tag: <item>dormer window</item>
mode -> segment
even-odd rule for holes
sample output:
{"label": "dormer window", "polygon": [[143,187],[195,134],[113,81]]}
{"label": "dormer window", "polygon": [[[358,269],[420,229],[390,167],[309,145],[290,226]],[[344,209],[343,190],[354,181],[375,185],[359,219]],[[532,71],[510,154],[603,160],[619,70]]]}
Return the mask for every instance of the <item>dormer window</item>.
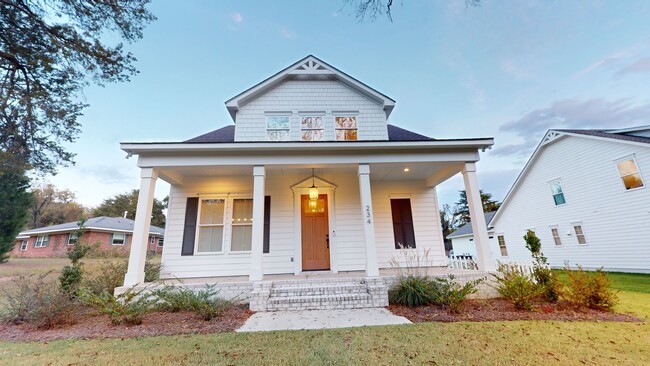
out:
{"label": "dormer window", "polygon": [[352,141],[357,140],[357,116],[337,116],[335,118],[336,140],[341,141]]}
{"label": "dormer window", "polygon": [[321,141],[323,138],[323,116],[303,116],[301,119],[301,135],[302,141]]}
{"label": "dormer window", "polygon": [[267,116],[267,141],[288,141],[290,136],[290,117],[287,115],[283,116],[274,116]]}

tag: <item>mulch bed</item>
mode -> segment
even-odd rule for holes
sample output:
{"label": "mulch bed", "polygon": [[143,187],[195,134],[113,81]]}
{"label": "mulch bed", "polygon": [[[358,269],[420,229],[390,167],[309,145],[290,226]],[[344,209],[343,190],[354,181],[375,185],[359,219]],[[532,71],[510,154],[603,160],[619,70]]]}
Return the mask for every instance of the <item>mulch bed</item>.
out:
{"label": "mulch bed", "polygon": [[88,311],[80,313],[75,324],[43,330],[27,324],[13,325],[15,324],[0,323],[0,340],[23,341],[48,341],[60,339],[122,338],[127,338],[168,335],[191,334],[205,334],[227,332],[231,332],[240,327],[253,313],[245,306],[233,306],[226,310],[220,318],[209,321],[204,321],[191,312],[179,312],[175,313],[163,312],[153,312],[146,315],[141,325],[112,325],[107,316]]}
{"label": "mulch bed", "polygon": [[447,311],[435,306],[408,307],[399,305],[392,305],[387,308],[394,314],[405,317],[414,323],[427,322],[447,322],[470,321],[476,322],[489,321],[537,320],[582,321],[640,322],[644,321],[632,315],[588,309],[576,309],[565,302],[559,302],[555,304],[535,304],[533,310],[529,311],[516,309],[512,303],[503,299],[489,299],[487,300],[467,300],[462,305],[462,310],[457,314]]}

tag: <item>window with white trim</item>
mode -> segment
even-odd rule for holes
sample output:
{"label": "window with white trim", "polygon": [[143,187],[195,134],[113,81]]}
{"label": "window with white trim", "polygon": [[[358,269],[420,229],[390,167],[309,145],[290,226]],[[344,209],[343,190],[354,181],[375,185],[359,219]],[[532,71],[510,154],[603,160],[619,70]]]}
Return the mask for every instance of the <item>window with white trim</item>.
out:
{"label": "window with white trim", "polygon": [[561,238],[559,232],[559,230],[557,226],[554,226],[550,228],[551,230],[551,232],[555,245],[562,245]]}
{"label": "window with white trim", "polygon": [[498,235],[497,237],[498,243],[500,250],[501,256],[506,257],[508,256],[508,254],[505,240],[504,235]]}
{"label": "window with white trim", "polygon": [[197,238],[196,253],[219,253],[223,252],[223,241],[225,221],[225,216],[226,200],[218,198],[211,198],[209,199],[201,199],[199,205],[199,221],[197,227]]}
{"label": "window with white trim", "polygon": [[617,166],[621,179],[626,190],[631,190],[644,187],[644,183],[634,156],[630,156],[617,161]]}
{"label": "window with white trim", "polygon": [[164,241],[164,239],[163,238],[159,238],[157,242],[157,246],[159,247],[163,247]]}
{"label": "window with white trim", "polygon": [[579,223],[575,223],[573,224],[574,232],[575,234],[579,245],[586,245],[586,238],[581,224]]}
{"label": "window with white trim", "polygon": [[271,115],[266,116],[267,138],[268,141],[288,141],[290,138],[290,118],[287,114],[283,116]]}
{"label": "window with white trim", "polygon": [[352,141],[357,140],[357,135],[358,129],[356,116],[335,116],[335,126],[336,140],[341,141]]}
{"label": "window with white trim", "polygon": [[252,221],[253,199],[233,199],[232,210],[232,217],[231,221],[232,225],[231,234],[230,250],[234,252],[251,251],[252,235]]}
{"label": "window with white trim", "polygon": [[49,243],[49,236],[47,235],[43,235],[45,236],[38,236],[35,242],[34,247],[37,248],[47,247]]}
{"label": "window with white trim", "polygon": [[20,247],[20,251],[26,251],[28,246],[28,241],[26,240],[22,240],[21,243]]}
{"label": "window with white trim", "polygon": [[156,242],[156,237],[152,236],[149,237],[150,241],[150,244],[155,244]]}
{"label": "window with white trim", "polygon": [[69,232],[67,243],[69,245],[73,245],[77,244],[77,233],[75,232],[71,232],[70,234]]}
{"label": "window with white trim", "polygon": [[566,200],[565,199],[561,182],[559,179],[549,182],[551,189],[552,195],[556,206],[566,204]]}
{"label": "window with white trim", "polygon": [[111,241],[112,246],[113,245],[125,245],[126,241],[126,234],[122,233],[113,233]]}
{"label": "window with white trim", "polygon": [[323,138],[324,127],[323,122],[323,116],[301,116],[301,137],[302,141],[321,141]]}

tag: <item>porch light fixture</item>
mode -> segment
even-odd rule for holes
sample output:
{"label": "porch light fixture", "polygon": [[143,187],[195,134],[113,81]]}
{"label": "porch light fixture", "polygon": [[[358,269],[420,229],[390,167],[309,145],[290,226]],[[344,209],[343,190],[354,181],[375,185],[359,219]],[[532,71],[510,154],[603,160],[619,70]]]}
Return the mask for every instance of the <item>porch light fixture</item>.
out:
{"label": "porch light fixture", "polygon": [[314,168],[312,168],[312,185],[309,189],[309,194],[310,200],[314,201],[318,199],[319,193],[318,189],[315,185],[314,183],[315,181],[314,172]]}
{"label": "porch light fixture", "polygon": [[404,172],[408,172],[411,170],[408,168],[409,167],[403,169]]}

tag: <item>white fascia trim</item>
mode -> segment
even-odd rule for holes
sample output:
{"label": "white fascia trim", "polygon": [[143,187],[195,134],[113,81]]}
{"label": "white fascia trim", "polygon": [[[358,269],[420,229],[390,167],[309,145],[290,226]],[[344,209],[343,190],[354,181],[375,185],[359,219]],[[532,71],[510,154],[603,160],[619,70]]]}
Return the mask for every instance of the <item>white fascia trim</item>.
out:
{"label": "white fascia trim", "polygon": [[[453,234],[448,236],[447,239],[455,239],[460,238],[473,237],[473,233],[468,233],[470,234],[465,234],[454,236],[453,235]],[[488,235],[494,235],[495,230],[488,230]]]}
{"label": "white fascia trim", "polygon": [[329,150],[333,151],[350,150],[358,151],[378,149],[387,150],[418,150],[436,148],[460,148],[485,149],[494,145],[494,138],[483,138],[472,140],[449,140],[382,142],[377,141],[335,142],[328,142],[312,144],[291,142],[281,143],[256,142],[222,143],[132,143],[127,142],[119,144],[122,150],[130,154],[136,154],[152,152],[209,152],[224,151],[247,152],[276,151],[280,152],[289,150],[294,151],[324,151]]}
{"label": "white fascia trim", "polygon": [[639,131],[650,130],[650,125],[644,125],[642,126],[632,127],[620,129],[610,130],[606,132],[611,133],[617,134],[620,133],[636,132]]}
{"label": "white fascia trim", "polygon": [[[78,230],[78,228],[68,228],[64,229],[48,230],[30,231],[26,232],[21,232],[17,238],[25,237],[29,237],[33,235],[39,235],[55,233],[73,232]],[[85,230],[90,231],[107,232],[128,233],[132,233],[132,230],[111,229],[107,228],[89,227],[84,227]],[[156,232],[149,232],[150,235],[157,236],[162,236],[164,235]]]}

